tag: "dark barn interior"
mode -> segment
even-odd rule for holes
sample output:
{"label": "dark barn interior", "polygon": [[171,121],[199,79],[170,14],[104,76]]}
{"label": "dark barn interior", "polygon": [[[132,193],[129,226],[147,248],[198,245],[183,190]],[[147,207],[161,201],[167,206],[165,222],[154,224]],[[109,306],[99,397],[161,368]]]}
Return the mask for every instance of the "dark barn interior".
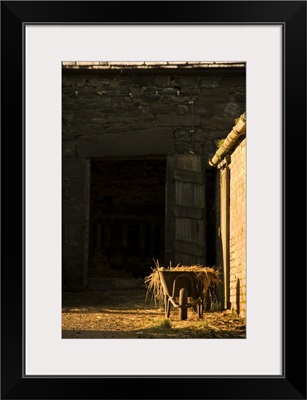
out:
{"label": "dark barn interior", "polygon": [[143,158],[141,159],[95,159],[91,160],[90,211],[90,242],[89,277],[102,276],[112,276],[112,274],[127,273],[136,278],[143,278],[151,272],[151,268],[154,264],[153,259],[158,259],[160,263],[164,263],[165,239],[165,196],[166,158]]}

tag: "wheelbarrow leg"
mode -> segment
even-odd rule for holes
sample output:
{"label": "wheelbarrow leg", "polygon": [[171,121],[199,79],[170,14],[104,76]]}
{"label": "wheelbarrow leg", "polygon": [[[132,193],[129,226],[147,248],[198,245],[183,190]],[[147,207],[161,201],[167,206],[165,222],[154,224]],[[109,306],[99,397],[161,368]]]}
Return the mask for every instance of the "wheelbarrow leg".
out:
{"label": "wheelbarrow leg", "polygon": [[187,318],[187,297],[188,299],[187,293],[187,289],[185,288],[181,288],[179,292],[179,316],[180,320],[186,320]]}
{"label": "wheelbarrow leg", "polygon": [[197,313],[199,318],[202,318],[203,312],[203,300],[201,299],[197,304]]}
{"label": "wheelbarrow leg", "polygon": [[165,297],[165,318],[169,318],[170,316],[170,301],[168,296],[166,294]]}

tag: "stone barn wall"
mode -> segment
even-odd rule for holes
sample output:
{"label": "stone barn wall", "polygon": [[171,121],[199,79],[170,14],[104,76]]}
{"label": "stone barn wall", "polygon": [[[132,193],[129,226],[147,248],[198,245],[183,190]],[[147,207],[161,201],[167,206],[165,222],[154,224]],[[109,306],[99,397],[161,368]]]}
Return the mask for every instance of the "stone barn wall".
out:
{"label": "stone barn wall", "polygon": [[[245,109],[245,64],[209,63],[73,63],[63,63],[62,76],[62,223],[63,229],[62,238],[63,290],[80,290],[85,287],[91,234],[89,216],[91,163],[95,160],[165,157],[170,154],[186,154],[193,153],[204,157],[204,165],[216,148],[216,141],[227,134],[234,121]],[[215,208],[211,203],[210,237],[215,234]],[[209,186],[216,180],[211,175],[206,190],[210,192],[216,188]],[[244,288],[242,279],[241,283],[241,293]],[[214,264],[213,255],[209,263]]]}

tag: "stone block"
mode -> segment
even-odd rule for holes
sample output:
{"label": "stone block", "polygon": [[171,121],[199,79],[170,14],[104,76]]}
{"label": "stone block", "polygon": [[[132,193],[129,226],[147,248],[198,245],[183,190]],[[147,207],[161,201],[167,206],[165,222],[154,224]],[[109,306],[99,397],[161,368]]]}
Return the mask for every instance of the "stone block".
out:
{"label": "stone block", "polygon": [[220,85],[224,87],[240,87],[244,88],[246,85],[245,71],[238,71],[237,73],[229,74],[223,74],[225,75],[221,77],[221,81]]}
{"label": "stone block", "polygon": [[[191,115],[157,115],[156,122],[158,126],[167,126],[171,127],[184,126],[191,126],[192,122],[191,119]],[[194,117],[194,126],[200,126],[201,122],[201,120],[200,116],[196,115]]]}
{"label": "stone block", "polygon": [[192,87],[196,87],[200,79],[198,75],[197,77],[196,73],[195,75],[188,75],[179,77],[178,79],[181,87],[186,86],[191,88]]}
{"label": "stone block", "polygon": [[177,141],[175,143],[175,150],[176,154],[189,154],[192,149],[191,142],[190,140],[188,141],[181,142]]}
{"label": "stone block", "polygon": [[63,88],[68,87],[70,87],[75,86],[76,82],[76,77],[74,76],[72,76],[64,74],[62,76],[62,86]]}
{"label": "stone block", "polygon": [[204,103],[208,103],[227,102],[229,99],[229,90],[226,88],[203,88],[200,93],[199,100],[200,101]]}
{"label": "stone block", "polygon": [[221,79],[222,78],[214,77],[210,77],[212,78],[208,78],[202,79],[200,81],[200,86],[203,88],[216,88],[220,85]]}
{"label": "stone block", "polygon": [[87,81],[86,78],[82,77],[78,77],[78,79],[76,81],[76,87],[78,88],[82,88],[86,85]]}
{"label": "stone block", "polygon": [[210,138],[210,135],[208,131],[205,131],[200,129],[193,133],[193,140],[196,142],[200,143],[205,144],[208,138]]}
{"label": "stone block", "polygon": [[142,89],[140,87],[136,86],[134,87],[130,87],[130,91],[133,96],[140,96],[142,93]]}
{"label": "stone block", "polygon": [[82,179],[63,179],[62,182],[62,198],[65,199],[69,199],[84,200],[85,198],[85,181]]}
{"label": "stone block", "polygon": [[158,94],[153,93],[150,93],[146,94],[142,94],[141,97],[142,102],[146,104],[146,103],[150,103],[159,101],[160,97],[160,95]]}
{"label": "stone block", "polygon": [[224,102],[220,103],[213,103],[212,106],[212,115],[215,117],[219,117],[223,116],[225,107],[227,103],[228,102]]}
{"label": "stone block", "polygon": [[219,131],[220,138],[222,135],[223,137],[222,133],[226,132],[226,134],[225,138],[227,135],[232,129],[234,125],[234,118],[228,117],[227,118],[223,117],[204,117],[202,120],[201,126],[206,130],[215,131]]}
{"label": "stone block", "polygon": [[185,105],[181,104],[179,104],[176,108],[176,113],[182,115],[187,114],[189,111],[189,107]]}
{"label": "stone block", "polygon": [[170,85],[171,81],[171,80],[170,76],[166,75],[157,75],[155,79],[155,83],[157,86],[164,87],[168,87]]}
{"label": "stone block", "polygon": [[62,152],[63,156],[72,156],[76,154],[75,141],[73,140],[63,140],[62,143]]}
{"label": "stone block", "polygon": [[170,103],[165,103],[158,102],[154,103],[150,103],[148,109],[149,113],[154,114],[168,114],[174,111],[174,105]]}
{"label": "stone block", "polygon": [[179,97],[177,94],[169,96],[172,103],[177,104],[182,104],[186,106],[189,105],[190,100],[190,96],[185,96],[181,91]]}
{"label": "stone block", "polygon": [[227,117],[229,117],[238,118],[241,114],[241,108],[237,103],[229,102],[231,103],[227,103],[223,111],[223,115]]}
{"label": "stone block", "polygon": [[213,113],[213,104],[207,103],[206,102],[204,103],[200,101],[196,101],[193,107],[193,113],[200,116],[200,117],[211,116]]}
{"label": "stone block", "polygon": [[85,212],[85,205],[83,201],[81,200],[67,199],[63,199],[62,204],[62,213],[63,223],[70,222],[79,222],[83,221]]}
{"label": "stone block", "polygon": [[81,242],[67,243],[63,242],[65,243],[62,243],[62,256],[63,260],[74,261],[82,261],[83,259],[84,247],[83,249],[84,244]]}
{"label": "stone block", "polygon": [[74,137],[74,133],[72,128],[70,127],[72,126],[62,126],[62,138],[65,140],[72,139]]}
{"label": "stone block", "polygon": [[191,140],[191,133],[187,130],[180,130],[180,129],[175,131],[174,136],[176,141],[187,141]]}
{"label": "stone block", "polygon": [[207,146],[202,143],[199,143],[195,141],[194,140],[192,150],[195,155],[202,155],[206,153],[207,151]]}
{"label": "stone block", "polygon": [[62,160],[62,175],[63,179],[84,179],[85,173],[85,163],[84,159],[83,159],[71,156],[73,157],[63,157]]}
{"label": "stone block", "polygon": [[244,93],[237,93],[237,95],[236,93],[234,97],[236,101],[236,102],[240,103],[244,103],[245,105],[246,101],[246,94]]}
{"label": "stone block", "polygon": [[64,223],[63,226],[63,239],[65,243],[70,244],[83,243],[84,239],[84,234],[85,230],[84,225],[83,223],[78,223],[70,222],[68,223]]}

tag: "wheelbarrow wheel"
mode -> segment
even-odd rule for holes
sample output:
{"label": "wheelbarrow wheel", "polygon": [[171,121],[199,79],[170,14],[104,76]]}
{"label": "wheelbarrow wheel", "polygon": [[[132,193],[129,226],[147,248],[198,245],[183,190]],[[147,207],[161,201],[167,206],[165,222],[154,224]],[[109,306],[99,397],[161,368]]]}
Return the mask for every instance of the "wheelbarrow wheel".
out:
{"label": "wheelbarrow wheel", "polygon": [[186,320],[187,318],[187,297],[188,299],[187,293],[187,289],[185,288],[181,288],[179,292],[179,316],[180,320]]}
{"label": "wheelbarrow wheel", "polygon": [[165,318],[169,318],[170,316],[170,303],[169,299],[167,295],[165,295]]}

